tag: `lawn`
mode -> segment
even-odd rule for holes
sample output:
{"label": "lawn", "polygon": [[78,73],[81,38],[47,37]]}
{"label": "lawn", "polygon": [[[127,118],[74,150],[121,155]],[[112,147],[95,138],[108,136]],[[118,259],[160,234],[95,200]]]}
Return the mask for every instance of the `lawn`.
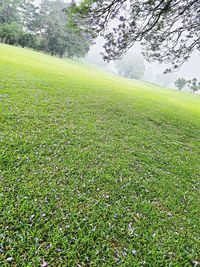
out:
{"label": "lawn", "polygon": [[129,267],[140,266],[199,266],[200,262],[200,145],[200,96],[167,89],[139,81],[131,81],[102,71],[74,60],[63,60],[28,50],[4,45],[0,45],[0,206],[0,266],[39,267],[51,266],[80,267],[98,266],[102,267],[117,266]]}

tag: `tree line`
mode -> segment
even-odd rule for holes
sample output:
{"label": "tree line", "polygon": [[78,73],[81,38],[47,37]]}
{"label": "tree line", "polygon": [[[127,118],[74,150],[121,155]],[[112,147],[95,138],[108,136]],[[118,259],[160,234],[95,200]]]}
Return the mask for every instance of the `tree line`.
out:
{"label": "tree line", "polygon": [[190,80],[186,80],[185,78],[180,78],[175,81],[175,85],[178,89],[179,91],[183,90],[187,85],[191,92],[192,91],[194,93],[200,90],[200,82],[196,79],[198,78],[194,78]]}
{"label": "tree line", "polygon": [[22,47],[27,47],[61,57],[66,56],[71,58],[74,57],[82,57],[89,51],[90,42],[87,37],[83,35],[79,32],[71,28],[66,25],[67,20],[67,16],[65,11],[68,5],[61,0],[42,0],[42,1],[39,7],[35,5],[33,1],[27,0],[0,0],[0,42],[12,45],[18,45]]}

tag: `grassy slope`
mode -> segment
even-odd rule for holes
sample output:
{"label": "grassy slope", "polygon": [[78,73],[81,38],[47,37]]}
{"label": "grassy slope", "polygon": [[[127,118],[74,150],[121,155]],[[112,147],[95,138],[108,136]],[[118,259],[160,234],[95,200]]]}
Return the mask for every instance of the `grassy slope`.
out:
{"label": "grassy slope", "polygon": [[198,247],[199,233],[199,192],[200,96],[166,90],[145,83],[127,80],[101,72],[74,61],[64,61],[45,55],[23,49],[0,45],[0,103],[1,107],[0,130],[0,239],[0,266],[38,266],[47,261],[49,266],[170,266],[190,266],[193,261],[199,261],[200,252]]}

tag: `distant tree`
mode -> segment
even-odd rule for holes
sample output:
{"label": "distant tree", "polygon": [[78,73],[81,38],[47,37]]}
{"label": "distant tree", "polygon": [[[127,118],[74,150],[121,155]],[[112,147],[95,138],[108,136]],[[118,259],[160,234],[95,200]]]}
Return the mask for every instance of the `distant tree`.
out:
{"label": "distant tree", "polygon": [[[107,60],[117,59],[129,49],[137,42],[141,43],[144,54],[148,60],[156,60],[160,62],[172,62],[172,67],[177,68],[188,59],[195,48],[200,50],[200,29],[199,24],[200,0],[111,0],[84,0],[80,1],[72,1],[71,8],[71,25],[82,30],[84,21],[84,30],[91,33],[91,35],[95,37],[99,34],[103,35],[105,39],[105,47],[104,59]],[[108,27],[109,22],[115,23],[115,27]]]}
{"label": "distant tree", "polygon": [[192,89],[193,93],[198,91],[199,89],[200,91],[200,82],[198,82],[197,78],[193,78],[192,80],[188,80],[187,84],[191,91]]}
{"label": "distant tree", "polygon": [[53,55],[58,55],[62,58],[65,54],[69,57],[79,57],[84,55],[89,49],[89,43],[81,34],[66,26],[67,17],[64,11],[63,11],[66,6],[65,2],[61,0],[49,1],[51,0],[42,0],[39,12],[36,17],[35,21],[31,24],[31,28],[36,32],[42,37],[42,48],[44,51]]}
{"label": "distant tree", "polygon": [[89,50],[89,49],[91,42],[77,32],[75,32],[69,28],[67,28],[64,35],[65,46],[66,52],[65,52],[68,57],[70,58],[77,57],[75,58],[83,57]]}
{"label": "distant tree", "polygon": [[22,28],[20,22],[20,12],[19,7],[23,0],[0,0],[0,42],[13,45],[13,44],[17,44],[18,41],[22,33]]}
{"label": "distant tree", "polygon": [[18,45],[19,45],[24,48],[25,47],[34,48],[32,49],[40,50],[39,48],[38,39],[37,35],[35,35],[30,33],[22,32],[18,40]]}
{"label": "distant tree", "polygon": [[87,39],[78,32],[66,26],[67,17],[64,11],[67,5],[63,0],[42,0],[40,7],[36,7],[33,1],[27,0],[0,0],[0,41],[9,44],[19,45],[23,47],[30,47],[35,49],[44,51],[53,55],[57,55],[61,57],[65,55],[69,57],[80,57],[85,55],[89,49],[90,43]]}
{"label": "distant tree", "polygon": [[28,24],[32,15],[34,9],[35,12],[35,6],[28,0],[0,0],[0,41],[11,45],[18,44],[22,46],[23,47],[28,46],[29,42],[30,44],[30,39],[33,39],[30,33],[25,33],[28,29]]}
{"label": "distant tree", "polygon": [[120,60],[116,61],[116,67],[118,71],[119,74],[124,77],[134,79],[140,79],[144,73],[145,69],[145,65],[142,56],[135,54],[128,52],[130,53],[125,54]]}
{"label": "distant tree", "polygon": [[153,83],[154,81],[155,76],[155,72],[151,66],[148,66],[145,70],[144,74],[142,78],[143,80],[149,82]]}
{"label": "distant tree", "polygon": [[183,89],[186,85],[187,84],[187,80],[183,78],[180,78],[175,81],[175,85],[178,89],[179,91]]}
{"label": "distant tree", "polygon": [[23,0],[0,0],[0,24],[6,24],[15,23],[19,23],[20,21],[19,7]]}
{"label": "distant tree", "polygon": [[0,24],[0,41],[3,43],[9,44],[11,45],[18,44],[18,42],[22,34],[22,31],[18,24],[14,23],[9,23],[11,24],[5,23],[4,24]]}
{"label": "distant tree", "polygon": [[99,67],[105,68],[108,67],[108,63],[103,60],[100,54],[100,52],[96,46],[94,46],[86,56],[86,61],[90,63],[98,66]]}
{"label": "distant tree", "polygon": [[30,32],[34,33],[35,28],[34,27],[33,25],[35,20],[38,15],[39,11],[39,7],[35,6],[34,2],[29,0],[21,0],[20,5],[19,3],[18,11],[20,15],[20,23],[25,32],[31,33]]}
{"label": "distant tree", "polygon": [[177,78],[175,73],[171,73],[163,74],[165,73],[160,73],[156,75],[156,83],[162,86],[165,86],[166,87],[170,85],[171,84],[173,84],[176,79]]}

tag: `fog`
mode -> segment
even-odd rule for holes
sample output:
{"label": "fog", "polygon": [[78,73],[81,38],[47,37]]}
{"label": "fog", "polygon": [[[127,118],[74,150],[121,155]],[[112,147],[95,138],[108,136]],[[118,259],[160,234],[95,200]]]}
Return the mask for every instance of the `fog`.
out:
{"label": "fog", "polygon": [[[196,50],[194,50],[189,60],[182,65],[178,71],[173,72],[174,80],[166,87],[175,88],[174,82],[177,77],[178,78],[182,78],[182,77],[188,80],[194,78],[194,77],[200,80],[200,52]],[[95,45],[91,46],[90,50],[88,54],[85,58],[84,60],[88,61],[90,63],[98,66],[108,71],[114,72],[117,73],[114,62],[109,62],[111,63],[107,64],[103,62],[102,57],[100,53],[104,51],[103,47],[104,41],[102,38],[97,38],[97,40],[95,40]],[[156,76],[161,73],[163,73],[166,69],[170,67],[170,64],[160,64],[156,62],[148,62],[144,60],[146,69],[145,73],[141,79],[152,83],[158,83],[156,80]],[[132,48],[133,53],[141,54],[141,49],[139,43]],[[34,0],[34,1],[38,6],[41,2],[41,0]],[[65,0],[66,4],[67,3],[71,2],[71,0]],[[188,91],[187,87],[184,91]]]}
{"label": "fog", "polygon": [[[178,71],[174,71],[172,74],[174,77],[174,81],[178,78],[182,78],[182,77],[188,80],[193,78],[196,77],[199,81],[200,79],[200,52],[196,50],[195,49],[189,60],[182,65]],[[110,62],[109,64],[104,63],[102,57],[100,53],[104,52],[103,47],[104,41],[102,38],[98,38],[95,42],[95,43],[91,48],[88,54],[85,59],[90,63],[98,66],[106,70],[113,72],[117,72],[114,62]],[[160,64],[157,62],[147,62],[144,58],[145,66],[146,68],[145,73],[141,79],[142,80],[153,83],[158,83],[156,80],[156,76],[161,73],[163,73],[166,69],[170,67],[170,64]],[[140,44],[137,44],[131,48],[131,52],[138,54],[141,54],[141,49]],[[166,87],[175,88],[174,82],[172,82]],[[186,87],[185,91],[188,91]]]}

